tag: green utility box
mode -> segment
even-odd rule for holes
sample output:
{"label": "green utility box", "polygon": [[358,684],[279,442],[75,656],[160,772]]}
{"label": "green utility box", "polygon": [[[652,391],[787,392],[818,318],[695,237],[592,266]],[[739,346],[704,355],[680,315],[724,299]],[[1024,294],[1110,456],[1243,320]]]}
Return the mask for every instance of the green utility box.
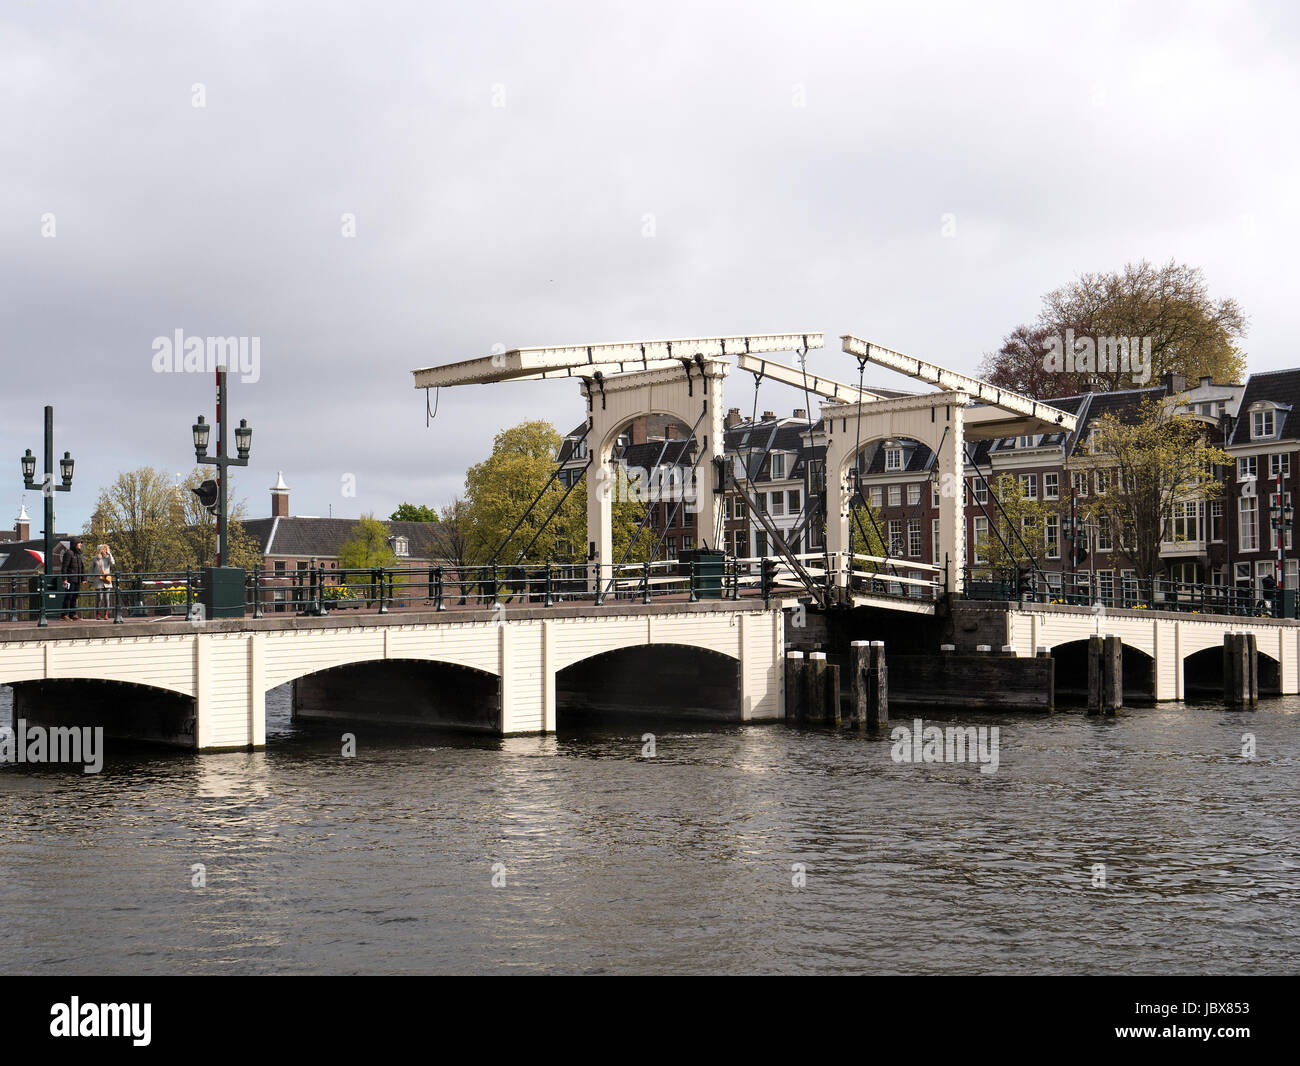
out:
{"label": "green utility box", "polygon": [[225,567],[205,567],[202,572],[203,577],[199,600],[204,610],[204,618],[243,617],[245,612],[245,590],[246,572],[243,568]]}
{"label": "green utility box", "polygon": [[[56,573],[48,578],[49,584],[44,591],[46,617],[55,617],[61,612],[64,597],[67,593],[62,586],[62,577]],[[41,606],[41,586],[48,579],[43,574],[33,576],[28,581],[30,620],[34,621],[39,617]]]}
{"label": "green utility box", "polygon": [[691,563],[695,562],[695,576],[694,587],[695,595],[700,599],[721,599],[724,585],[725,555],[724,551],[713,549],[691,549],[679,553],[679,574],[688,577],[691,573]]}

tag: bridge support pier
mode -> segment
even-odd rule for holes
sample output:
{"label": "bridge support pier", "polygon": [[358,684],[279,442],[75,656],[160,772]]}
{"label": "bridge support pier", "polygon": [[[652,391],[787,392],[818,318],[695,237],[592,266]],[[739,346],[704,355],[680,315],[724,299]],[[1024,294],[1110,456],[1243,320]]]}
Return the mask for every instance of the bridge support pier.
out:
{"label": "bridge support pier", "polygon": [[853,701],[850,721],[859,728],[875,729],[888,723],[888,686],[884,641],[853,641],[850,649]]}
{"label": "bridge support pier", "polygon": [[1123,705],[1123,688],[1122,643],[1120,636],[1111,634],[1104,637],[1095,635],[1089,638],[1088,649],[1088,714],[1115,714]]}
{"label": "bridge support pier", "polygon": [[1256,702],[1258,698],[1258,665],[1256,638],[1254,633],[1229,633],[1224,635],[1224,699],[1227,704],[1239,706]]}

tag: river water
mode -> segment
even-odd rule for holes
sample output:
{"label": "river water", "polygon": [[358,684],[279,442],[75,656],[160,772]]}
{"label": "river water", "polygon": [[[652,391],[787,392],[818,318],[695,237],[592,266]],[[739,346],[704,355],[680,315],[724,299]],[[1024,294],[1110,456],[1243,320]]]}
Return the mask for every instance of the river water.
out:
{"label": "river water", "polygon": [[[0,946],[8,973],[42,974],[559,972],[568,973],[1295,973],[1300,955],[1300,699],[1269,700],[1244,713],[1209,704],[1129,708],[1115,721],[1062,712],[1049,717],[961,714],[960,724],[999,727],[1000,763],[994,774],[970,764],[895,763],[889,737],[797,730],[780,725],[725,727],[639,722],[510,740],[357,729],[357,757],[340,757],[340,731],[298,730],[289,722],[287,689],[268,696],[269,745],[263,752],[202,755],[112,745],[103,771],[0,766]],[[10,721],[9,689],[0,688],[0,722]],[[656,755],[642,757],[643,732],[655,733]],[[1242,758],[1243,733],[1255,735],[1256,757]],[[193,887],[194,863],[205,866],[206,887]],[[1094,865],[1105,864],[1106,887],[1094,886]],[[925,724],[954,724],[955,717],[925,716]]]}

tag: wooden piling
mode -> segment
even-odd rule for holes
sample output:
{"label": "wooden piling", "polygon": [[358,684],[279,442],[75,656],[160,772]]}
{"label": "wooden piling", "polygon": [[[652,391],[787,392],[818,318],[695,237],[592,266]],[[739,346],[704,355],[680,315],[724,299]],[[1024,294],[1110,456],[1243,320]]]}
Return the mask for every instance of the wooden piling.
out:
{"label": "wooden piling", "polygon": [[838,727],[841,723],[841,685],[840,670],[838,664],[827,662],[825,667],[823,720],[826,724]]}
{"label": "wooden piling", "polygon": [[1104,637],[1097,635],[1090,636],[1088,640],[1088,714],[1115,714],[1123,705],[1122,639],[1117,635],[1111,634]]}
{"label": "wooden piling", "polygon": [[827,716],[827,661],[825,652],[811,652],[805,666],[806,686],[805,720],[820,723],[825,721]]}
{"label": "wooden piling", "polygon": [[1252,633],[1226,633],[1223,639],[1224,654],[1223,659],[1224,697],[1225,703],[1231,706],[1239,706],[1255,702],[1258,697],[1258,678],[1256,636]]}
{"label": "wooden piling", "polygon": [[806,714],[806,661],[803,651],[792,651],[787,653],[785,668],[785,717],[788,722],[801,722]]}
{"label": "wooden piling", "polygon": [[870,661],[872,681],[872,697],[867,708],[867,724],[869,728],[881,728],[889,722],[888,699],[888,677],[885,641],[872,641],[870,648]]}
{"label": "wooden piling", "polygon": [[1103,639],[1098,635],[1093,635],[1088,637],[1087,657],[1088,695],[1087,714],[1091,715],[1100,714],[1102,705],[1103,673]]}
{"label": "wooden piling", "polygon": [[884,642],[853,641],[850,648],[850,664],[852,691],[850,722],[858,728],[875,729],[888,722],[888,688]]}

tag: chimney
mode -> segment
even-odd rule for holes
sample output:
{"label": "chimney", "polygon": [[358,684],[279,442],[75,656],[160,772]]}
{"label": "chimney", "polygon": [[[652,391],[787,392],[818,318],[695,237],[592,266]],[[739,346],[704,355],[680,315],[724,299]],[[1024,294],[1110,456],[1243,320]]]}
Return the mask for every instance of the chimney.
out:
{"label": "chimney", "polygon": [[15,539],[18,541],[25,541],[30,539],[30,520],[24,505],[21,505],[19,514],[15,520]]}
{"label": "chimney", "polygon": [[1162,377],[1162,382],[1168,395],[1176,395],[1185,392],[1187,388],[1187,380],[1185,374],[1170,372],[1166,372]]}
{"label": "chimney", "polygon": [[807,411],[804,409],[799,409],[797,408],[793,410],[793,418],[797,420],[807,420]]}
{"label": "chimney", "polygon": [[725,419],[725,428],[730,429],[742,422],[743,418],[739,408],[730,408]]}
{"label": "chimney", "polygon": [[648,437],[647,424],[647,420],[645,416],[640,416],[633,421],[629,427],[629,439],[631,445],[639,445],[647,443]]}
{"label": "chimney", "polygon": [[1212,377],[1207,375],[1200,378],[1200,388],[1206,388],[1212,386]]}
{"label": "chimney", "polygon": [[282,471],[278,471],[277,484],[271,488],[271,517],[287,517],[289,513],[288,487],[284,481]]}
{"label": "chimney", "polygon": [[775,413],[772,411],[763,411],[761,420],[765,422],[775,420]]}
{"label": "chimney", "polygon": [[664,432],[666,441],[672,441],[677,439],[677,429],[676,425],[672,423],[665,424]]}

